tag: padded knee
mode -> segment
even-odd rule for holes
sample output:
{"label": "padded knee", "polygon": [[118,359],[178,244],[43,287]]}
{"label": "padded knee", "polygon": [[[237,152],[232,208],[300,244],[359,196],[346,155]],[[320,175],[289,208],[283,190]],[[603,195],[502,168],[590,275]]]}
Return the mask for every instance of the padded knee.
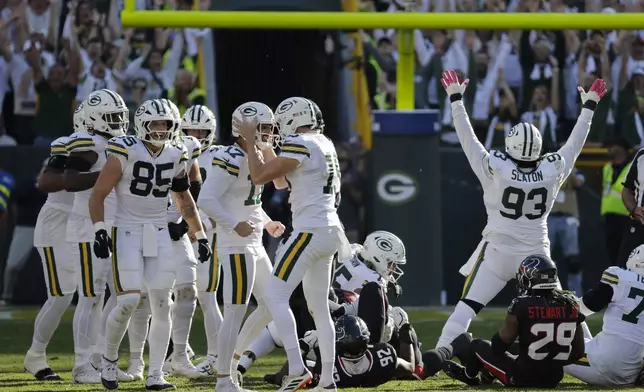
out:
{"label": "padded knee", "polygon": [[184,301],[191,301],[196,300],[197,294],[196,285],[191,283],[192,284],[183,284],[176,287],[175,292],[175,299],[177,302]]}
{"label": "padded knee", "polygon": [[582,271],[582,265],[577,255],[573,255],[566,258],[567,270],[569,274],[576,274]]}
{"label": "padded knee", "polygon": [[133,314],[137,308],[141,299],[141,295],[138,293],[129,293],[118,296],[115,308],[112,312],[115,316],[115,319],[120,322],[125,322],[130,319]]}
{"label": "padded knee", "polygon": [[469,299],[462,299],[459,301],[465,304],[473,310],[475,314],[478,314],[485,306],[485,305]]}

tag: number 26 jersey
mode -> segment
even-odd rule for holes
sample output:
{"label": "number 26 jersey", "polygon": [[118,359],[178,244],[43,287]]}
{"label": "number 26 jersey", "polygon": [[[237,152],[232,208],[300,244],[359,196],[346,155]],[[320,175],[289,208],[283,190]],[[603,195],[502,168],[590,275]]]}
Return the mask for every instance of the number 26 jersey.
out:
{"label": "number 26 jersey", "polygon": [[519,169],[515,163],[503,152],[496,150],[491,150],[489,157],[489,163],[486,181],[482,181],[484,193],[484,203],[488,217],[488,221],[483,233],[483,238],[488,241],[492,241],[498,245],[504,245],[517,251],[524,252],[540,251],[548,243],[547,218],[553,206],[557,194],[562,184],[570,171],[561,156],[557,153],[544,155],[534,169]]}
{"label": "number 26 jersey", "polygon": [[186,173],[186,163],[188,159],[187,151],[183,145],[166,144],[156,152],[149,149],[142,140],[131,136],[125,136],[111,139],[108,143],[106,151],[108,155],[118,158],[121,163],[122,176],[116,187],[117,207],[114,227],[136,227],[145,224],[152,224],[160,228],[167,227],[167,217],[168,197],[173,179],[182,173]]}

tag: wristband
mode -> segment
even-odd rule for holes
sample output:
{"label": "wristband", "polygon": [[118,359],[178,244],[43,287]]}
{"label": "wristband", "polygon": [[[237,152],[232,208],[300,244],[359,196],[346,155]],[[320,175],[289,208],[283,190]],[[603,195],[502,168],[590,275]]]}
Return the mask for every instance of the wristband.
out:
{"label": "wristband", "polygon": [[461,93],[457,93],[450,95],[450,102],[456,102],[460,100],[462,100],[463,97]]}
{"label": "wristband", "polygon": [[93,227],[95,232],[97,232],[101,230],[107,230],[105,223],[103,221],[99,221],[99,222],[94,223]]}
{"label": "wristband", "polygon": [[195,237],[198,241],[199,240],[207,239],[207,238],[203,230],[202,230],[195,233]]}

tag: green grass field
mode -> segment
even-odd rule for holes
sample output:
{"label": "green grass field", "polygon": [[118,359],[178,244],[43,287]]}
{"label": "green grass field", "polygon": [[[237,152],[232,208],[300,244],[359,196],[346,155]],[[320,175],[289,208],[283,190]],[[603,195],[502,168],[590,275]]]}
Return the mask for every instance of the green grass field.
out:
{"label": "green grass field", "polygon": [[[35,308],[20,309],[10,308],[0,308],[0,391],[100,391],[104,389],[99,385],[80,386],[71,384],[71,369],[73,361],[72,318],[73,312],[69,310],[48,349],[48,357],[50,366],[63,377],[64,381],[45,383],[39,382],[23,370],[24,355],[30,344],[33,330],[33,321],[37,312]],[[412,310],[408,312],[425,349],[433,347],[450,310]],[[462,384],[441,375],[422,381],[404,382],[392,381],[373,390],[381,391],[451,391],[469,388]],[[283,352],[276,350],[271,357],[259,359],[245,379],[245,387],[254,390],[263,391],[276,390],[276,388],[262,382],[263,375],[270,372],[275,372],[284,362]],[[490,337],[497,330],[504,315],[504,310],[486,310],[472,324],[471,331],[475,336]],[[169,377],[168,379],[176,385],[178,390],[199,391],[214,390],[214,377],[195,381]],[[191,345],[198,354],[204,354],[205,341],[201,316],[198,309],[191,338]],[[578,391],[595,390],[567,376],[559,388]],[[120,389],[131,391],[145,391],[142,381],[132,383],[122,383]],[[601,325],[601,319],[597,316],[592,316],[589,321],[590,329],[596,334]],[[128,358],[126,338],[122,346],[122,358]],[[479,389],[500,389],[499,384],[476,388]],[[126,363],[122,360],[121,367],[125,367]]]}

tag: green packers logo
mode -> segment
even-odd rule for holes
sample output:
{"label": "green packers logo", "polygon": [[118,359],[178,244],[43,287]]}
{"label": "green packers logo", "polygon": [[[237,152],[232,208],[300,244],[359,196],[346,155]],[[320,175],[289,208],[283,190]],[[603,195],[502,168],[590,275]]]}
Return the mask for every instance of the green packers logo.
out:
{"label": "green packers logo", "polygon": [[389,240],[382,238],[377,238],[376,240],[376,244],[378,248],[384,251],[388,252],[392,250],[393,249],[393,245],[392,244]]}
{"label": "green packers logo", "polygon": [[98,94],[94,94],[96,95],[91,95],[87,100],[88,105],[91,106],[96,106],[100,105],[102,101],[101,98]]}
{"label": "green packers logo", "polygon": [[143,105],[139,107],[135,113],[135,116],[142,116],[146,111],[145,107]]}
{"label": "green packers logo", "polygon": [[241,109],[241,112],[244,116],[248,116],[247,117],[256,115],[258,112],[256,108],[252,106],[248,106]]}
{"label": "green packers logo", "polygon": [[294,105],[295,104],[291,101],[288,101],[283,104],[278,108],[277,113],[283,113],[291,109]]}

